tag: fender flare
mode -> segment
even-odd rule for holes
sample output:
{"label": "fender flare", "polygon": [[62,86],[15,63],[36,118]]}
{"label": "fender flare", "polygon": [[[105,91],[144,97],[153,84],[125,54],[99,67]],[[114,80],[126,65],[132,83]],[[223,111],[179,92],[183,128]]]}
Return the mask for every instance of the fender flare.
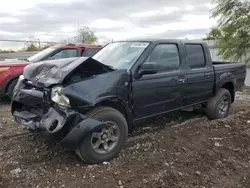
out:
{"label": "fender flare", "polygon": [[132,131],[133,126],[133,115],[134,117],[133,109],[132,105],[128,105],[131,103],[129,101],[125,101],[125,100],[116,96],[107,96],[97,99],[93,105],[96,106],[101,103],[105,102],[116,103],[118,102],[123,108],[124,109],[127,116],[128,117],[126,117],[129,128],[130,131],[130,127]]}
{"label": "fender flare", "polygon": [[217,93],[222,86],[226,83],[232,83],[235,89],[235,84],[236,86],[237,82],[236,76],[231,73],[227,73],[229,72],[223,74],[216,80],[215,85],[215,94]]}
{"label": "fender flare", "polygon": [[122,105],[125,110],[128,116],[131,113],[133,113],[133,110],[131,105],[129,105],[129,101],[125,101],[125,100],[116,96],[106,96],[98,99],[94,102],[94,106],[95,106],[103,102],[113,102],[113,103],[117,102],[121,105]]}

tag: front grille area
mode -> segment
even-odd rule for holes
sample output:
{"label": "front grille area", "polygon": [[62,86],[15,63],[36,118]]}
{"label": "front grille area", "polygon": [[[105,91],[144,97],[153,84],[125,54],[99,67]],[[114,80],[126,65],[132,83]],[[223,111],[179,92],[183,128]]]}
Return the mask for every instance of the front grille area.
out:
{"label": "front grille area", "polygon": [[24,79],[23,84],[24,82],[24,88],[22,89],[33,89],[38,90],[43,92],[44,90],[44,88],[38,87],[34,84],[28,80]]}
{"label": "front grille area", "polygon": [[50,98],[50,89],[46,88],[38,87],[34,84],[28,80],[20,76],[14,92],[13,101],[21,104],[17,105],[17,107],[30,107],[37,110],[36,115],[38,111],[39,112],[43,113],[46,112],[51,103]]}

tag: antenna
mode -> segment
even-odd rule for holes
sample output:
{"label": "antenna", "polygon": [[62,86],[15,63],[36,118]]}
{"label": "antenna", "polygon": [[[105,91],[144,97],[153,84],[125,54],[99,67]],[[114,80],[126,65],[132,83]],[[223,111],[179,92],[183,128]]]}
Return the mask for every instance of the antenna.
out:
{"label": "antenna", "polygon": [[77,40],[77,42],[80,42],[80,37],[79,24],[79,20],[78,22],[78,32],[77,37],[78,35]]}

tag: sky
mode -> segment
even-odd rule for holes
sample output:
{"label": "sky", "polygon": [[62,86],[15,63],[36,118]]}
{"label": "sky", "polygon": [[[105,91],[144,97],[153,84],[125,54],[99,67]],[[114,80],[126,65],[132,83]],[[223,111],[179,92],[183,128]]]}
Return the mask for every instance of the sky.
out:
{"label": "sky", "polygon": [[[0,39],[12,39],[25,40],[29,39],[45,41],[61,41],[73,36],[77,33],[78,26],[82,27],[86,26],[93,30],[101,43],[109,39],[120,40],[128,38],[143,38],[147,37],[170,38],[178,38],[201,39],[211,28],[216,25],[216,21],[211,17],[212,0],[8,0],[1,3],[0,10]],[[7,47],[10,43],[4,42],[0,42],[0,49],[4,43]]]}

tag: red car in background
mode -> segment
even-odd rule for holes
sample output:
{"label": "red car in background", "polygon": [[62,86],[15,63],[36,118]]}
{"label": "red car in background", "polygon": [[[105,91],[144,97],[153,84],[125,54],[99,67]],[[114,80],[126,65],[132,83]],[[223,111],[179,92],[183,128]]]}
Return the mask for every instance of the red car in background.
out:
{"label": "red car in background", "polygon": [[5,61],[0,61],[0,98],[3,98],[4,96],[8,96],[11,98],[13,90],[16,84],[18,77],[23,74],[23,70],[26,65],[37,62],[47,60],[66,58],[77,57],[83,56],[86,57],[90,57],[92,56],[99,51],[102,47],[103,46],[97,45],[84,45],[68,44],[66,45],[56,45],[45,49],[32,56],[25,60],[14,60],[16,59]]}

